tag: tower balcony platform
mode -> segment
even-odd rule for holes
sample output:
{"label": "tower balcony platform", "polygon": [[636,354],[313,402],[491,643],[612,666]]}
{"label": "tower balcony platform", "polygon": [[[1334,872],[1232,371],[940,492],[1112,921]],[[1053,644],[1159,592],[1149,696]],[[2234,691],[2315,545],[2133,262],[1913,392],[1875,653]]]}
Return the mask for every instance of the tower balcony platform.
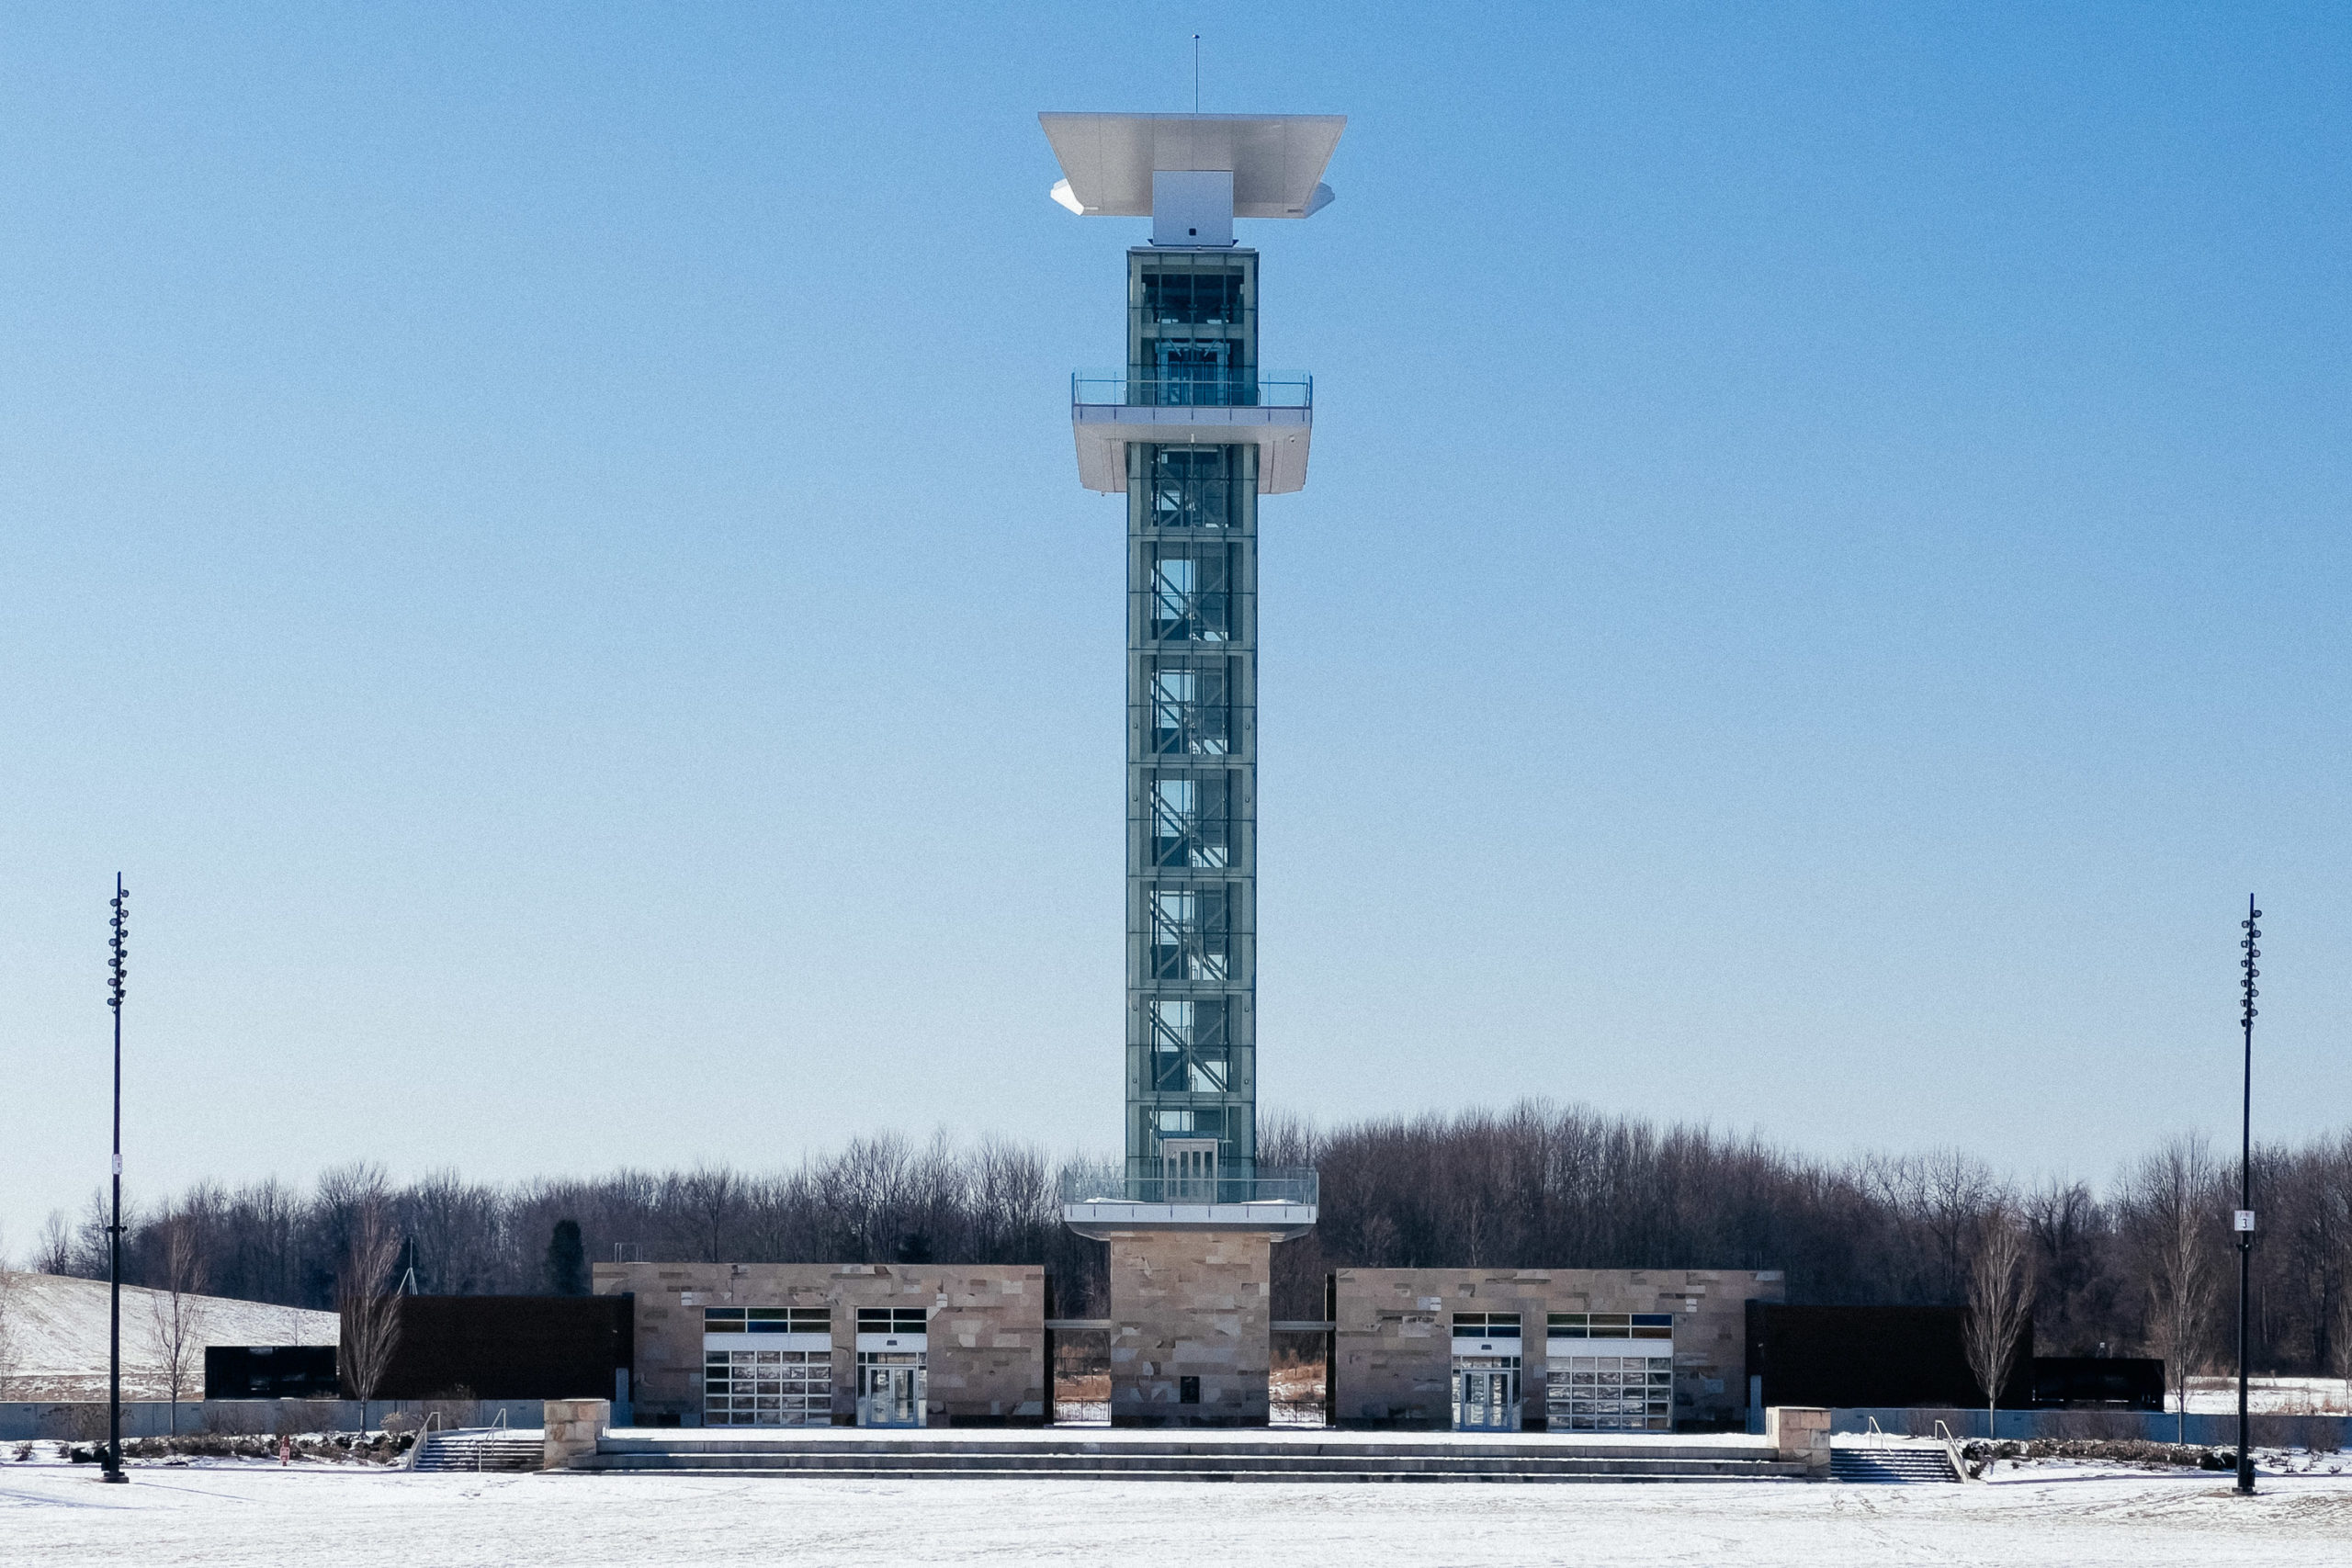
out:
{"label": "tower balcony platform", "polygon": [[1060,1182],[1064,1221],[1080,1235],[1103,1240],[1114,1233],[1183,1231],[1269,1233],[1274,1241],[1304,1235],[1317,1222],[1318,1177],[1315,1169],[1260,1167],[1250,1177],[1221,1175],[1202,1180],[1130,1175],[1116,1168],[1066,1170]]}
{"label": "tower balcony platform", "polygon": [[1081,484],[1100,493],[1124,493],[1127,487],[1126,446],[1129,443],[1256,446],[1260,494],[1289,494],[1304,489],[1311,438],[1313,380],[1305,372],[1178,378],[1135,378],[1117,371],[1078,371],[1072,376],[1072,419]]}

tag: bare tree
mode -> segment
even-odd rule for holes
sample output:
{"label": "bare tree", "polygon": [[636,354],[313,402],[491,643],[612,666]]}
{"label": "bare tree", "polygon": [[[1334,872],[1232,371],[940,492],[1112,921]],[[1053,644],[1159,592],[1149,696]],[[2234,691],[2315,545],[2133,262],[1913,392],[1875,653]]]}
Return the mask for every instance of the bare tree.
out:
{"label": "bare tree", "polygon": [[14,1328],[12,1321],[16,1276],[6,1269],[4,1258],[0,1259],[0,1401],[8,1397],[10,1384],[15,1375],[17,1354]]}
{"label": "bare tree", "polygon": [[361,1426],[367,1427],[367,1404],[375,1398],[398,1342],[399,1326],[397,1301],[388,1289],[389,1279],[401,1243],[382,1202],[368,1201],[356,1209],[349,1219],[349,1246],[337,1281],[337,1303],[341,1317],[341,1360],[344,1378],[362,1404]]}
{"label": "bare tree", "polygon": [[2050,1181],[2021,1197],[2018,1213],[2031,1240],[2035,1343],[2037,1351],[2056,1355],[2089,1354],[2101,1339],[2099,1330],[2113,1321],[2112,1216],[2084,1181]]}
{"label": "bare tree", "polygon": [[61,1210],[52,1210],[44,1223],[36,1244],[32,1264],[35,1272],[54,1276],[70,1274],[73,1259],[73,1241],[64,1213]]}
{"label": "bare tree", "polygon": [[175,1437],[177,1407],[187,1386],[198,1379],[204,1348],[202,1292],[206,1271],[192,1218],[184,1209],[168,1213],[161,1225],[160,1248],[163,1283],[150,1294],[156,1349],[156,1368],[165,1384],[170,1404],[170,1430]]}
{"label": "bare tree", "polygon": [[2352,1393],[2352,1290],[2347,1290],[2339,1296],[2336,1306],[2335,1357],[2336,1373],[2347,1382],[2347,1393]]}
{"label": "bare tree", "polygon": [[1996,1209],[1982,1224],[1970,1277],[1963,1343],[1971,1370],[1987,1396],[1987,1438],[1997,1438],[1996,1420],[1998,1397],[2015,1366],[2021,1340],[2030,1321],[2032,1257],[2024,1227],[2007,1207]]}
{"label": "bare tree", "polygon": [[[1271,1112],[1261,1121],[1261,1164],[1316,1166],[1323,1183],[1317,1229],[1274,1252],[1276,1317],[1318,1316],[1328,1271],[1357,1266],[1454,1267],[1503,1260],[1559,1269],[1700,1266],[1785,1270],[1791,1301],[1828,1304],[1963,1304],[1983,1217],[2004,1194],[2003,1180],[1967,1154],[1879,1155],[1824,1161],[1777,1149],[1759,1139],[1530,1101],[1518,1106],[1315,1126]],[[1006,1145],[943,1149],[884,1132],[778,1170],[632,1170],[489,1184],[443,1171],[401,1187],[368,1165],[330,1171],[308,1189],[264,1179],[232,1189],[199,1182],[170,1204],[130,1207],[123,1247],[126,1282],[164,1284],[164,1220],[174,1211],[193,1217],[209,1294],[311,1308],[335,1307],[353,1276],[346,1265],[356,1215],[373,1203],[405,1238],[423,1290],[504,1294],[536,1288],[553,1224],[576,1218],[585,1254],[745,1261],[1036,1263],[1049,1269],[1065,1315],[1097,1315],[1107,1287],[1105,1247],[1060,1226],[1055,1195],[1063,1158]],[[2211,1371],[2228,1258],[2222,1173],[2209,1161],[2185,1199],[2192,1258],[2164,1242],[2178,1210],[2134,1162],[2108,1185],[2063,1184],[2016,1200],[2032,1238],[2035,1338],[2058,1353],[2165,1354],[2177,1379]],[[2266,1230],[2253,1258],[2255,1360],[2285,1374],[2325,1375],[2352,1341],[2352,1133],[2337,1133],[2256,1154]],[[31,1268],[105,1274],[104,1216],[77,1236],[71,1210],[32,1250]]]}
{"label": "bare tree", "polygon": [[2165,1360],[2166,1379],[2179,1419],[2176,1438],[2183,1442],[2188,1380],[2202,1364],[2211,1327],[2217,1286],[2209,1192],[2217,1175],[2209,1148],[2202,1136],[2186,1135],[2174,1138],[2142,1161],[2130,1182],[2130,1201],[2149,1293],[2149,1343]]}
{"label": "bare tree", "polygon": [[743,1180],[730,1167],[703,1165],[680,1181],[681,1204],[693,1218],[696,1246],[706,1262],[720,1262],[729,1224],[746,1197]]}

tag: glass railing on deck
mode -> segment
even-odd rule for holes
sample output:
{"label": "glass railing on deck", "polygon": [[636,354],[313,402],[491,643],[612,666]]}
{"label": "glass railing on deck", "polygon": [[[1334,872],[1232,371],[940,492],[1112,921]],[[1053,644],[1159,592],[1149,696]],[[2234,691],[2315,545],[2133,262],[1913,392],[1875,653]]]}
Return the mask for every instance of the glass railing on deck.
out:
{"label": "glass railing on deck", "polygon": [[1213,1178],[1130,1174],[1118,1166],[1065,1168],[1060,1180],[1063,1204],[1272,1204],[1314,1206],[1317,1201],[1317,1174],[1313,1168],[1257,1167],[1248,1177],[1222,1173]]}
{"label": "glass railing on deck", "polygon": [[1255,407],[1312,409],[1313,377],[1302,372],[1231,373],[1205,369],[1184,373],[1137,377],[1114,370],[1073,372],[1072,406],[1189,407],[1216,408]]}

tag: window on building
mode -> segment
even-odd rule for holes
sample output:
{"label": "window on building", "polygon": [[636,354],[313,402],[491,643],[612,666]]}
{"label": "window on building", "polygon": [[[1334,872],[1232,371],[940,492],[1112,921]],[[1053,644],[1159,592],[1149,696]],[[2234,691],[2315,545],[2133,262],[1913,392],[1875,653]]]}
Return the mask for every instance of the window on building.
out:
{"label": "window on building", "polygon": [[1671,1314],[1550,1314],[1547,1319],[1547,1336],[1555,1338],[1671,1339],[1673,1318]]}
{"label": "window on building", "polygon": [[1163,1137],[1197,1137],[1224,1139],[1227,1111],[1222,1107],[1196,1107],[1193,1108],[1156,1108],[1149,1112],[1154,1132]]}
{"label": "window on building", "polygon": [[1163,867],[1222,869],[1231,862],[1230,776],[1223,772],[1193,774],[1158,773],[1151,778],[1149,792],[1152,863]]}
{"label": "window on building", "polygon": [[705,1308],[704,1322],[705,1333],[827,1334],[831,1331],[831,1308]]}
{"label": "window on building", "polygon": [[1241,321],[1242,278],[1238,272],[1225,270],[1178,270],[1143,275],[1145,320],[1158,324],[1232,324]]}
{"label": "window on building", "polygon": [[1453,1337],[1487,1340],[1505,1338],[1515,1340],[1521,1337],[1521,1318],[1517,1313],[1455,1313],[1453,1317]]}
{"label": "window on building", "polygon": [[859,1309],[857,1313],[857,1330],[858,1334],[907,1335],[922,1335],[927,1332],[928,1311],[919,1308]]}

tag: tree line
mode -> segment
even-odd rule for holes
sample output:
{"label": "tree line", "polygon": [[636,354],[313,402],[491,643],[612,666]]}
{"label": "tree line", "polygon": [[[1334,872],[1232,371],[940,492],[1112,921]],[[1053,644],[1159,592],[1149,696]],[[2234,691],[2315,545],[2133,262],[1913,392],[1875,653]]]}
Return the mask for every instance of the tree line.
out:
{"label": "tree line", "polygon": [[[1319,1169],[1320,1219],[1310,1235],[1274,1248],[1275,1317],[1319,1318],[1325,1274],[1340,1267],[1714,1268],[1785,1270],[1792,1303],[1965,1305],[1987,1258],[2016,1258],[2041,1354],[2161,1354],[2180,1376],[2220,1364],[2233,1333],[2236,1167],[2193,1136],[2154,1145],[2099,1188],[2076,1180],[2019,1185],[1962,1150],[1824,1160],[1707,1129],[1527,1102],[1506,1111],[1368,1121],[1329,1128],[1273,1117],[1260,1130],[1262,1163]],[[968,1146],[883,1134],[773,1173],[718,1166],[492,1184],[443,1170],[402,1184],[364,1163],[326,1172],[308,1191],[271,1179],[235,1187],[209,1182],[134,1208],[125,1235],[126,1280],[312,1308],[349,1299],[354,1256],[390,1259],[363,1288],[491,1294],[585,1290],[586,1265],[602,1259],[1044,1264],[1064,1316],[1102,1314],[1106,1251],[1059,1224],[1059,1162],[1035,1147],[996,1141]],[[2352,1375],[2352,1130],[2256,1152],[2252,1337],[2256,1369],[2269,1373]],[[105,1221],[96,1197],[79,1225],[54,1215],[38,1241],[36,1269],[104,1277]]]}

